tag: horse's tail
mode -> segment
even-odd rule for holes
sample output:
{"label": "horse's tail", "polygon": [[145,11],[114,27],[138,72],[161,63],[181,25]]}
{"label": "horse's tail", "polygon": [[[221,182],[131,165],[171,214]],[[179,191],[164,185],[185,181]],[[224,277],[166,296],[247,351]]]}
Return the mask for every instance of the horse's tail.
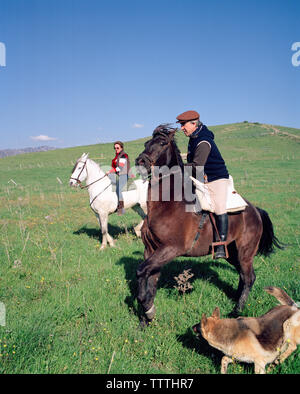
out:
{"label": "horse's tail", "polygon": [[277,237],[275,236],[272,222],[267,212],[260,208],[256,207],[261,217],[263,226],[263,230],[259,245],[257,254],[262,254],[260,255],[268,256],[275,251],[275,247],[280,248],[278,249],[283,249],[286,245],[279,241]]}

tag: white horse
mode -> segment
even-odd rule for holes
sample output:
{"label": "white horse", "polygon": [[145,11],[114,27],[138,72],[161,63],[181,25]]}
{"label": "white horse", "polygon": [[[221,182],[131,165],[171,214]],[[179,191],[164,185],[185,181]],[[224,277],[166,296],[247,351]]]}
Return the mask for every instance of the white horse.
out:
{"label": "white horse", "polygon": [[[88,158],[88,154],[83,153],[81,157],[77,161],[73,169],[69,182],[71,186],[78,186],[84,181],[86,182],[86,186],[80,186],[88,189],[90,201],[90,206],[98,219],[102,233],[102,243],[101,247],[102,251],[106,247],[108,242],[110,246],[115,246],[114,240],[108,232],[108,215],[116,211],[118,203],[118,198],[116,192],[113,191],[111,179],[107,176],[97,163]],[[125,209],[133,207],[134,208],[138,203],[141,209],[135,209],[144,220],[147,210],[147,196],[148,182],[139,179],[134,181],[136,189],[123,192],[124,206]],[[141,237],[141,228],[143,224],[143,220],[134,228],[137,236]]]}

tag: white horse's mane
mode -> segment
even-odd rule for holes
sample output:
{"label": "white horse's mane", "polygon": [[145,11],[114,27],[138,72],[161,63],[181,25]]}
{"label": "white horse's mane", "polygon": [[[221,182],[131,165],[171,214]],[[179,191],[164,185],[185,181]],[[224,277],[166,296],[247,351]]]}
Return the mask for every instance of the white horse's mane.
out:
{"label": "white horse's mane", "polygon": [[104,173],[104,172],[98,163],[93,160],[90,158],[86,159],[89,160],[90,164],[96,168],[97,168],[98,171],[102,173]]}

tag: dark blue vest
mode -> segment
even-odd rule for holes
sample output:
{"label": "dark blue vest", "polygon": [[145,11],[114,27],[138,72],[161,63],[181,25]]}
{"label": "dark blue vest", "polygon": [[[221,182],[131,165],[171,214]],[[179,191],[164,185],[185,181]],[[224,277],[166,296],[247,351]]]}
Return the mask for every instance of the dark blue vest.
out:
{"label": "dark blue vest", "polygon": [[[195,152],[198,145],[201,141],[207,141],[211,146],[211,150],[209,154],[206,162],[204,166],[204,172],[207,176],[208,183],[222,178],[229,178],[229,174],[224,161],[214,141],[214,135],[204,124],[191,135],[189,140],[188,149],[187,162],[189,163],[193,162]],[[193,163],[196,165],[198,163]]]}

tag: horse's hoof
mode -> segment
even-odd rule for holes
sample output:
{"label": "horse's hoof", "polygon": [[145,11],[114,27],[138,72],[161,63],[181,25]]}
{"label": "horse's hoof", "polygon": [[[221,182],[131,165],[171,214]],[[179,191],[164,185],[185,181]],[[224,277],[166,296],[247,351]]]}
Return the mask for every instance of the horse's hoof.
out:
{"label": "horse's hoof", "polygon": [[149,326],[153,320],[151,320],[144,316],[143,315],[140,319],[140,323],[139,326],[141,330],[143,330]]}
{"label": "horse's hoof", "polygon": [[151,308],[147,311],[145,313],[146,316],[149,321],[153,320],[153,317],[154,319],[156,313],[156,309],[154,305],[154,303]]}
{"label": "horse's hoof", "polygon": [[102,245],[100,248],[101,252],[102,251],[106,249],[106,246]]}
{"label": "horse's hoof", "polygon": [[140,323],[139,326],[141,330],[144,330],[149,324],[150,323],[148,319],[144,316],[140,319]]}

